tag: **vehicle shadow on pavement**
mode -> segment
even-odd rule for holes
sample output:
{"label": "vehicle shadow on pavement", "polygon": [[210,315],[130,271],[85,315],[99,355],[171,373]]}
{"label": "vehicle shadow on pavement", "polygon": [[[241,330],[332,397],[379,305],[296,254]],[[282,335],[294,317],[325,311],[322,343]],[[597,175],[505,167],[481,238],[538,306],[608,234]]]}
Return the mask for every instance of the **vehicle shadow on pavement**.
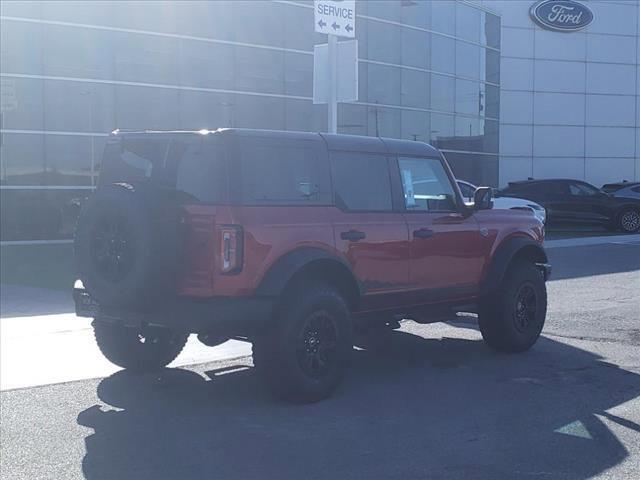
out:
{"label": "vehicle shadow on pavement", "polygon": [[290,405],[270,398],[246,359],[204,375],[184,369],[166,369],[159,376],[117,373],[99,383],[97,396],[107,405],[91,407],[78,415],[78,423],[95,431],[87,437],[83,471],[87,479],[200,478],[216,479],[355,478],[509,478],[535,476],[586,479],[620,463],[629,454],[602,419],[639,433],[639,425],[614,413],[604,412],[640,396],[640,376],[603,361],[596,355],[543,337],[532,351],[521,355],[502,355],[491,352],[481,341],[453,338],[428,339],[396,330],[354,352],[354,365],[343,387],[331,398],[313,405]]}

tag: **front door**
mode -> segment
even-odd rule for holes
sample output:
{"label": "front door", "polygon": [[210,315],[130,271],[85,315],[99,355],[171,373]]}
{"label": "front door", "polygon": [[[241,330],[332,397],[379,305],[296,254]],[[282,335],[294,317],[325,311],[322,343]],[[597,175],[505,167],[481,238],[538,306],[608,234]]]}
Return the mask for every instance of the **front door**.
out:
{"label": "front door", "polygon": [[404,193],[406,211],[405,215],[409,232],[409,278],[412,285],[426,301],[436,301],[441,298],[462,297],[477,293],[485,260],[484,249],[486,244],[483,240],[476,218],[463,210],[450,179],[440,158],[399,157],[398,162]]}
{"label": "front door", "polygon": [[395,306],[397,293],[406,290],[408,282],[408,237],[407,226],[401,212],[394,211],[390,178],[390,161],[385,155],[361,152],[331,152],[332,174],[336,208],[332,208],[332,220],[336,248],[349,263],[359,282],[364,293],[361,303],[361,310],[375,309]]}
{"label": "front door", "polygon": [[566,203],[566,208],[567,212],[571,218],[581,222],[590,223],[603,222],[609,219],[611,213],[609,203],[609,197],[598,189],[586,183],[578,181],[570,181],[568,184],[568,195]]}

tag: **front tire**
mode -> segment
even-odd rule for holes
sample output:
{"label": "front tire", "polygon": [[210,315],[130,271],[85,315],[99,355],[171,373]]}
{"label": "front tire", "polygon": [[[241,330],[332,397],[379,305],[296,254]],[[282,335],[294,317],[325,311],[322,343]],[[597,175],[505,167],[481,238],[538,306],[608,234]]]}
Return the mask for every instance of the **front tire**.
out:
{"label": "front tire", "polygon": [[618,219],[618,229],[626,233],[634,233],[640,231],[640,210],[629,208],[624,210],[619,214]]}
{"label": "front tire", "polygon": [[96,342],[103,355],[114,364],[126,369],[137,372],[148,372],[160,369],[172,362],[184,348],[188,338],[187,334],[177,333],[165,328],[149,327],[142,330],[104,322],[97,320],[93,325]]}
{"label": "front tire", "polygon": [[516,261],[509,268],[497,292],[482,302],[479,314],[479,327],[484,340],[490,347],[497,351],[509,353],[517,353],[525,351],[531,348],[539,338],[545,322],[547,306],[547,295],[545,282],[541,271],[532,263],[528,261]]}
{"label": "front tire", "polygon": [[254,340],[253,348],[254,364],[274,394],[278,397],[292,402],[305,403],[315,402],[328,397],[334,392],[341,382],[349,365],[353,346],[353,327],[349,309],[344,299],[336,290],[327,285],[307,284],[286,293],[287,300],[275,313],[273,322],[263,334]]}

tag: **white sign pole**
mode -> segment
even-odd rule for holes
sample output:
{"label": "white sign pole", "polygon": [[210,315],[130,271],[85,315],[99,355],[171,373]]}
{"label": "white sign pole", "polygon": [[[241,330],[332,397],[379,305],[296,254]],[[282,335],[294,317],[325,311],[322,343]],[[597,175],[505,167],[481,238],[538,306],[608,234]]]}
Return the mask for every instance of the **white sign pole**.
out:
{"label": "white sign pole", "polygon": [[329,76],[328,122],[328,133],[337,133],[337,63],[337,35],[328,34],[328,58],[329,68],[328,67]]}
{"label": "white sign pole", "polygon": [[355,38],[355,0],[314,0],[314,28],[316,32],[328,35],[327,57],[328,63],[328,86],[327,91],[328,95],[328,133],[337,133],[338,74],[338,36],[350,38]]}

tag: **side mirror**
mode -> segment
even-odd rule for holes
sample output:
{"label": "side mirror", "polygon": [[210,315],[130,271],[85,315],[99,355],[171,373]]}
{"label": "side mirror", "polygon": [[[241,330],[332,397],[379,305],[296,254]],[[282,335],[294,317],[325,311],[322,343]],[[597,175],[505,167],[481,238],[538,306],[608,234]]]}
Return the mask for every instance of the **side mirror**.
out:
{"label": "side mirror", "polygon": [[474,193],[474,208],[477,210],[484,210],[493,208],[493,192],[492,188],[488,187],[478,187]]}

